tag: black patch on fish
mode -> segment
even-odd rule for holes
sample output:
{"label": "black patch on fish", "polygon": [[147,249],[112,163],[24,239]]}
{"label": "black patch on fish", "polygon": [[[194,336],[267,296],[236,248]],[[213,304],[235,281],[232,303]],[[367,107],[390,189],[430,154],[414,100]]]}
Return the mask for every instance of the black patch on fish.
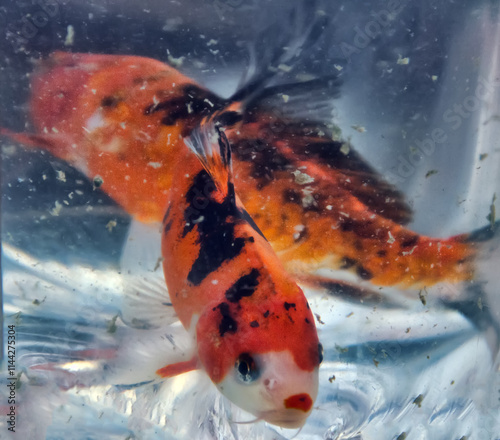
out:
{"label": "black patch on fish", "polygon": [[173,222],[172,220],[164,224],[164,234],[167,234],[170,230]]}
{"label": "black patch on fish", "polygon": [[288,189],[283,192],[283,199],[285,203],[292,203],[300,205],[302,205],[302,198],[301,194],[297,191],[292,189]]}
{"label": "black patch on fish", "polygon": [[117,106],[117,105],[122,99],[112,96],[105,96],[101,101],[101,105],[102,107],[106,107],[113,108]]}
{"label": "black patch on fish", "polygon": [[296,305],[297,304],[293,303],[284,302],[284,308],[288,311],[289,309],[293,307],[296,311]]}
{"label": "black patch on fish", "polygon": [[255,320],[249,323],[250,327],[255,328],[259,327],[259,323]]}
{"label": "black patch on fish", "polygon": [[305,322],[308,324],[310,324],[310,322],[308,318],[305,318]]}
{"label": "black patch on fish", "polygon": [[414,235],[414,236],[409,238],[409,239],[404,240],[401,244],[401,247],[405,248],[414,246],[419,241],[419,237],[418,235]]}
{"label": "black patch on fish", "polygon": [[250,162],[252,166],[251,176],[257,180],[260,180],[260,183],[266,185],[274,179],[274,172],[292,169],[292,165],[289,159],[282,155],[277,148],[260,139],[242,139],[235,142],[233,146],[233,152],[241,161]]}
{"label": "black patch on fish", "polygon": [[164,233],[167,234],[171,228],[173,222],[173,218],[169,220],[170,210],[171,212],[171,206],[169,206],[165,214],[162,222],[164,226]]}
{"label": "black patch on fish", "polygon": [[387,256],[387,251],[385,250],[379,250],[378,252],[377,250],[377,255],[381,257],[383,257]]}
{"label": "black patch on fish", "polygon": [[[376,238],[381,239],[384,237],[384,233],[387,234],[382,228],[378,228],[376,223],[372,221],[368,220],[358,220],[342,216],[339,219],[340,230],[347,232],[352,232],[360,238]],[[360,249],[363,249],[363,246],[360,246]]]}
{"label": "black patch on fish", "polygon": [[264,318],[267,318],[269,316],[270,312],[268,309],[263,315]]}
{"label": "black patch on fish", "polygon": [[[235,226],[245,221],[241,216],[241,212],[236,206],[234,190],[230,184],[228,188],[228,193],[221,204],[211,198],[211,193],[215,191],[216,187],[212,179],[206,171],[202,170],[196,175],[190,188],[186,195],[188,207],[184,213],[185,225],[181,236],[184,237],[197,226],[200,248],[199,253],[188,274],[188,281],[195,285],[199,285],[208,275],[218,269],[223,262],[228,261],[240,254],[248,238],[235,237]],[[200,216],[204,218],[202,222],[194,223]]]}
{"label": "black patch on fish", "polygon": [[313,142],[307,143],[304,152],[310,156],[315,156],[322,160],[323,163],[330,163],[336,168],[360,172],[371,173],[372,171],[371,167],[357,158],[357,154],[351,149],[347,155],[341,150],[345,142],[337,141],[330,141],[328,142]]}
{"label": "black patch on fish", "polygon": [[245,275],[240,278],[225,292],[225,296],[228,301],[235,303],[240,301],[244,297],[248,297],[252,295],[255,291],[259,283],[258,279],[260,275],[260,272],[254,268],[249,274]]}
{"label": "black patch on fish", "polygon": [[225,111],[217,116],[217,122],[221,124],[224,127],[228,127],[232,126],[241,121],[243,117],[240,113],[233,111]]}
{"label": "black patch on fish", "polygon": [[219,331],[221,338],[227,333],[235,333],[237,330],[237,322],[231,317],[228,303],[222,302],[218,307],[220,311],[222,317],[221,321],[219,325]]}
{"label": "black patch on fish", "polygon": [[339,220],[341,230],[345,232],[354,231],[356,228],[356,222],[349,218],[344,217],[340,217]]}
{"label": "black patch on fish", "polygon": [[357,260],[348,257],[344,257],[341,262],[340,265],[340,269],[347,269],[352,268],[352,267],[357,265]]}
{"label": "black patch on fish", "polygon": [[356,272],[361,279],[365,280],[369,280],[373,278],[373,274],[368,270],[362,266],[360,265],[359,264],[356,268]]}
{"label": "black patch on fish", "polygon": [[411,209],[404,199],[403,195],[394,187],[383,179],[352,147],[346,155],[342,150],[344,142],[338,141],[318,142],[313,139],[307,144],[307,137],[300,142],[291,143],[291,147],[302,157],[309,160],[317,158],[320,162],[341,173],[346,177],[355,177],[345,182],[341,185],[362,202],[371,210],[384,217],[401,224],[406,224],[411,219],[412,213]]}
{"label": "black patch on fish", "polygon": [[190,84],[183,87],[183,96],[169,98],[158,103],[154,103],[146,107],[144,111],[144,115],[151,115],[160,111],[166,112],[161,122],[163,125],[172,126],[179,120],[183,120],[186,124],[186,129],[183,135],[188,135],[192,127],[203,117],[211,114],[220,109],[225,105],[225,101],[210,92],[195,85]]}
{"label": "black patch on fish", "polygon": [[168,220],[169,214],[170,216],[171,206],[169,206],[163,218],[162,223],[166,223]]}

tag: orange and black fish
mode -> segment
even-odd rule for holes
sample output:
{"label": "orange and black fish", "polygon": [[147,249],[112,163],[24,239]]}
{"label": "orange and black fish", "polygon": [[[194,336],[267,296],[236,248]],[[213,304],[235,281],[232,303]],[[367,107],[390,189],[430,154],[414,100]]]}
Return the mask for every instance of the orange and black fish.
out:
{"label": "orange and black fish", "polygon": [[89,178],[102,177],[102,188],[128,212],[141,221],[161,221],[164,214],[167,193],[173,184],[174,168],[183,147],[183,138],[189,135],[202,118],[217,111],[233,149],[234,181],[235,188],[247,210],[290,272],[321,283],[321,278],[311,276],[317,269],[345,269],[354,272],[360,280],[367,280],[376,285],[396,285],[404,287],[430,286],[441,281],[458,282],[473,279],[475,247],[466,234],[444,239],[425,237],[404,227],[411,218],[411,211],[400,193],[389,184],[346,143],[336,136],[336,129],[319,109],[306,103],[318,97],[317,107],[327,106],[337,87],[335,79],[319,80],[253,91],[246,87],[229,99],[220,98],[171,67],[156,60],[132,56],[77,54],[56,52],[41,64],[32,79],[30,108],[35,133],[28,135],[3,132],[31,147],[42,148],[82,170]]}
{"label": "orange and black fish", "polygon": [[318,391],[318,369],[322,359],[322,348],[319,343],[313,316],[303,292],[283,266],[273,250],[237,197],[232,180],[230,147],[224,134],[215,124],[213,115],[193,131],[186,141],[190,148],[181,147],[173,165],[174,184],[167,194],[167,208],[163,221],[162,249],[164,273],[172,305],[185,328],[196,337],[196,351],[192,360],[168,365],[157,372],[160,376],[167,377],[197,368],[203,368],[222,393],[239,406],[261,419],[277,425],[290,428],[302,426],[310,412]]}

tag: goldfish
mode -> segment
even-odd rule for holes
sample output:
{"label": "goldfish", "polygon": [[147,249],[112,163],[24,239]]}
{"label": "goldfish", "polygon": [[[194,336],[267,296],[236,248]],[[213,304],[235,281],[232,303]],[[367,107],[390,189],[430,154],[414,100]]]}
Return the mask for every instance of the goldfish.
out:
{"label": "goldfish", "polygon": [[[156,60],[135,56],[80,54],[55,52],[40,64],[32,78],[30,107],[34,130],[32,134],[16,134],[3,129],[2,133],[31,147],[44,149],[81,170],[92,180],[97,177],[103,182],[101,188],[136,219],[145,222],[160,222],[164,214],[167,193],[174,184],[175,165],[184,146],[183,141],[203,117],[222,111],[226,135],[232,146],[235,190],[250,215],[269,242],[289,272],[311,284],[328,285],[328,279],[315,274],[321,269],[350,271],[359,281],[369,281],[372,285],[423,288],[443,281],[457,283],[474,279],[476,247],[467,234],[444,238],[422,236],[405,227],[413,215],[401,193],[365,162],[349,143],[341,139],[324,111],[339,86],[333,78],[273,87],[244,87],[226,100],[204,88],[172,67]],[[306,105],[311,95],[319,97],[317,107]]]}
{"label": "goldfish", "polygon": [[168,377],[196,368],[203,368],[220,391],[234,403],[263,420],[282,427],[293,428],[302,426],[310,413],[318,391],[318,369],[322,359],[322,347],[318,339],[313,315],[304,294],[291,275],[287,273],[274,251],[245,209],[235,192],[231,171],[231,151],[227,139],[212,117],[193,130],[185,142],[189,146],[180,151],[173,166],[175,184],[169,191],[162,229],[162,250],[164,274],[171,302],[183,326],[191,333],[195,334],[196,352],[191,360],[168,365],[158,370],[159,376]]}

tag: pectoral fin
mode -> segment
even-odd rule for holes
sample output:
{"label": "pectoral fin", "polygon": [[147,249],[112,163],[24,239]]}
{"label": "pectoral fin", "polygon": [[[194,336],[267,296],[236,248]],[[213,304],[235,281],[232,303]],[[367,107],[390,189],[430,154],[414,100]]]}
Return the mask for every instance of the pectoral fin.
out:
{"label": "pectoral fin", "polygon": [[157,370],[155,373],[164,378],[167,378],[175,376],[195,370],[199,368],[199,364],[197,356],[193,356],[190,360],[167,365]]}

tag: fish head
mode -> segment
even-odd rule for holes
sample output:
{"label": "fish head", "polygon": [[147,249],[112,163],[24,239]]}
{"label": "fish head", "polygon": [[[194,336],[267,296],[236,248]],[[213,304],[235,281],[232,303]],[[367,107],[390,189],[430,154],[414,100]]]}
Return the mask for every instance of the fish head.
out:
{"label": "fish head", "polygon": [[283,301],[260,302],[258,311],[243,301],[237,304],[224,302],[215,307],[210,308],[209,312],[200,316],[197,326],[197,340],[199,360],[210,377],[222,394],[238,406],[261,420],[286,428],[297,428],[302,426],[311,412],[318,393],[318,382],[319,366],[322,360],[322,347],[319,342],[314,322],[306,300],[303,294],[285,307]]}
{"label": "fish head", "polygon": [[226,375],[222,381],[217,384],[217,388],[230,400],[238,406],[262,420],[286,428],[298,428],[303,426],[311,412],[318,392],[318,367],[310,371],[303,370],[297,365],[289,351],[283,351],[277,352],[271,351],[266,353],[241,353],[237,358],[232,369]]}

